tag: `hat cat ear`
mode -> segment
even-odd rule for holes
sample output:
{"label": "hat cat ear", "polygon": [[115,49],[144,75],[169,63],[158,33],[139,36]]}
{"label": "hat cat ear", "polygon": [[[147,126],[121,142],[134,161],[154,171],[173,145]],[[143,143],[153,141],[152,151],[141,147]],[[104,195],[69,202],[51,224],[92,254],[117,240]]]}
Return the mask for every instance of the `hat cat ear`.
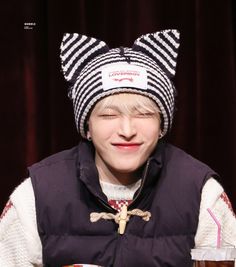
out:
{"label": "hat cat ear", "polygon": [[79,73],[88,62],[100,54],[107,52],[109,49],[105,42],[101,41],[100,40],[75,33],[65,33],[62,41],[60,49],[61,51],[60,55],[62,68],[64,76],[66,80],[73,83],[76,79]]}
{"label": "hat cat ear", "polygon": [[151,33],[143,35],[136,40],[132,48],[134,51],[138,51],[142,52],[147,55],[154,60],[167,75],[167,76],[171,78],[175,75],[179,44],[180,46],[180,35],[179,31],[174,29],[169,29],[171,30],[166,30],[154,33]]}

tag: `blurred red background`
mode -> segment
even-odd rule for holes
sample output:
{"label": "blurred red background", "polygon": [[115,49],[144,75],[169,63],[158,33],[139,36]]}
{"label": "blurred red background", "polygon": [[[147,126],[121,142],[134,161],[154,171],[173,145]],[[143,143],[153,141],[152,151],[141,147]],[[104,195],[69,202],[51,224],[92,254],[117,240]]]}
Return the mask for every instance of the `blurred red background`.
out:
{"label": "blurred red background", "polygon": [[235,59],[236,49],[235,43],[236,31],[236,4],[234,0],[214,1],[197,0],[193,1],[185,0],[123,0],[115,1],[103,0],[95,1],[89,0],[53,1],[34,0],[16,1],[1,2],[1,40],[0,45],[1,51],[0,68],[1,102],[0,109],[1,131],[1,151],[0,208],[1,210],[13,189],[28,175],[27,166],[53,153],[70,147],[77,144],[79,139],[75,129],[72,106],[67,96],[67,85],[63,79],[60,67],[59,52],[60,43],[64,32],[77,32],[98,38],[105,41],[110,47],[116,47],[121,45],[130,46],[139,35],[164,29],[175,28],[181,32],[181,45],[175,82],[179,94],[177,104],[178,109],[175,118],[173,130],[168,139],[173,143],[209,165],[221,175],[223,184],[235,208],[236,204],[236,83]]}

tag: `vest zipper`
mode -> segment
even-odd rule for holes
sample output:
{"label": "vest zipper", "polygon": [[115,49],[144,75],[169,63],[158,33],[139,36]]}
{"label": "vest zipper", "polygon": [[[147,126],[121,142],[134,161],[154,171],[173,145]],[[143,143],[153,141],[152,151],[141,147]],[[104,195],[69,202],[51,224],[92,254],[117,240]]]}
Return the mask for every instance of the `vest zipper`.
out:
{"label": "vest zipper", "polygon": [[[136,202],[139,197],[140,196],[146,180],[147,179],[147,175],[150,163],[150,159],[149,158],[145,167],[144,173],[142,179],[142,183],[140,188],[136,196],[130,205],[128,205],[128,209],[132,206],[134,202]],[[125,234],[124,232],[124,235],[122,235],[118,234],[117,238],[117,240],[118,238],[116,247],[115,251],[115,254],[113,259],[113,263],[111,267],[114,267],[116,262],[116,260],[120,251],[120,250],[122,239]],[[121,260],[123,260],[122,258]]]}
{"label": "vest zipper", "polygon": [[98,199],[98,200],[104,207],[110,211],[110,212],[115,213],[118,211],[114,209],[110,206],[110,205],[103,200],[99,198]]}
{"label": "vest zipper", "polygon": [[[142,179],[142,183],[140,188],[136,196],[132,202],[127,208],[131,208],[129,207],[132,206],[135,201],[136,203],[136,201],[141,194],[143,188],[146,180],[147,179],[147,175],[150,163],[150,159],[148,159],[148,160],[145,167],[144,173]],[[116,264],[116,259],[119,253],[122,240],[123,237],[124,236],[117,233],[117,244],[115,250],[113,261],[111,267],[114,267],[115,262]],[[108,204],[103,200],[99,198],[98,197],[98,201],[107,209],[113,213],[114,213],[118,212],[114,209]]]}
{"label": "vest zipper", "polygon": [[133,206],[141,194],[143,188],[146,180],[147,179],[147,175],[150,163],[150,159],[148,159],[148,160],[145,167],[144,173],[142,178],[142,182],[138,192],[134,199],[133,200],[128,206],[128,209]]}
{"label": "vest zipper", "polygon": [[[147,174],[149,167],[150,163],[150,159],[148,159],[148,160],[145,167],[144,174],[142,178],[142,183],[138,193],[137,194],[131,203],[131,204],[128,205],[128,209],[133,206],[133,205],[136,201],[140,195],[144,186],[145,182],[147,178]],[[98,199],[98,200],[104,207],[110,211],[110,212],[115,213],[118,211],[114,209],[110,206],[110,205],[103,200],[99,198]]]}

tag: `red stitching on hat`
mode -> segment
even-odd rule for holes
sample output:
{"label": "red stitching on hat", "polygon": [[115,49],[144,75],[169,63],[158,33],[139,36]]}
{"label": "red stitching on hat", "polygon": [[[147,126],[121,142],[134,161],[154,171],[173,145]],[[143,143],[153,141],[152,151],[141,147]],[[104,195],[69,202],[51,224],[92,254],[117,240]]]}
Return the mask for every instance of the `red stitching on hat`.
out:
{"label": "red stitching on hat", "polygon": [[117,82],[121,82],[125,80],[127,80],[131,82],[133,82],[133,78],[124,78],[118,79],[114,78],[116,79],[112,79]]}

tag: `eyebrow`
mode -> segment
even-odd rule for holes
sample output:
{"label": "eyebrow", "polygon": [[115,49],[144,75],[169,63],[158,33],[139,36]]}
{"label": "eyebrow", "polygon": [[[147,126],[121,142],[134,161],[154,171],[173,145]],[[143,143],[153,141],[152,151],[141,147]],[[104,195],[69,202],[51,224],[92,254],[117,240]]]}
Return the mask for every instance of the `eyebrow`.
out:
{"label": "eyebrow", "polygon": [[108,105],[106,106],[101,107],[98,109],[102,110],[107,109],[112,109],[116,111],[120,111],[119,112],[122,110],[118,107],[120,106],[114,105]]}
{"label": "eyebrow", "polygon": [[[98,110],[101,111],[108,109],[109,109],[119,112],[123,112],[124,108],[122,106],[120,107],[121,106],[110,104],[112,105],[108,105],[100,107]],[[126,105],[125,109],[126,109],[133,112],[134,111],[146,110],[144,109],[146,108],[139,105],[131,105],[127,107]],[[153,110],[152,112],[154,112]]]}

